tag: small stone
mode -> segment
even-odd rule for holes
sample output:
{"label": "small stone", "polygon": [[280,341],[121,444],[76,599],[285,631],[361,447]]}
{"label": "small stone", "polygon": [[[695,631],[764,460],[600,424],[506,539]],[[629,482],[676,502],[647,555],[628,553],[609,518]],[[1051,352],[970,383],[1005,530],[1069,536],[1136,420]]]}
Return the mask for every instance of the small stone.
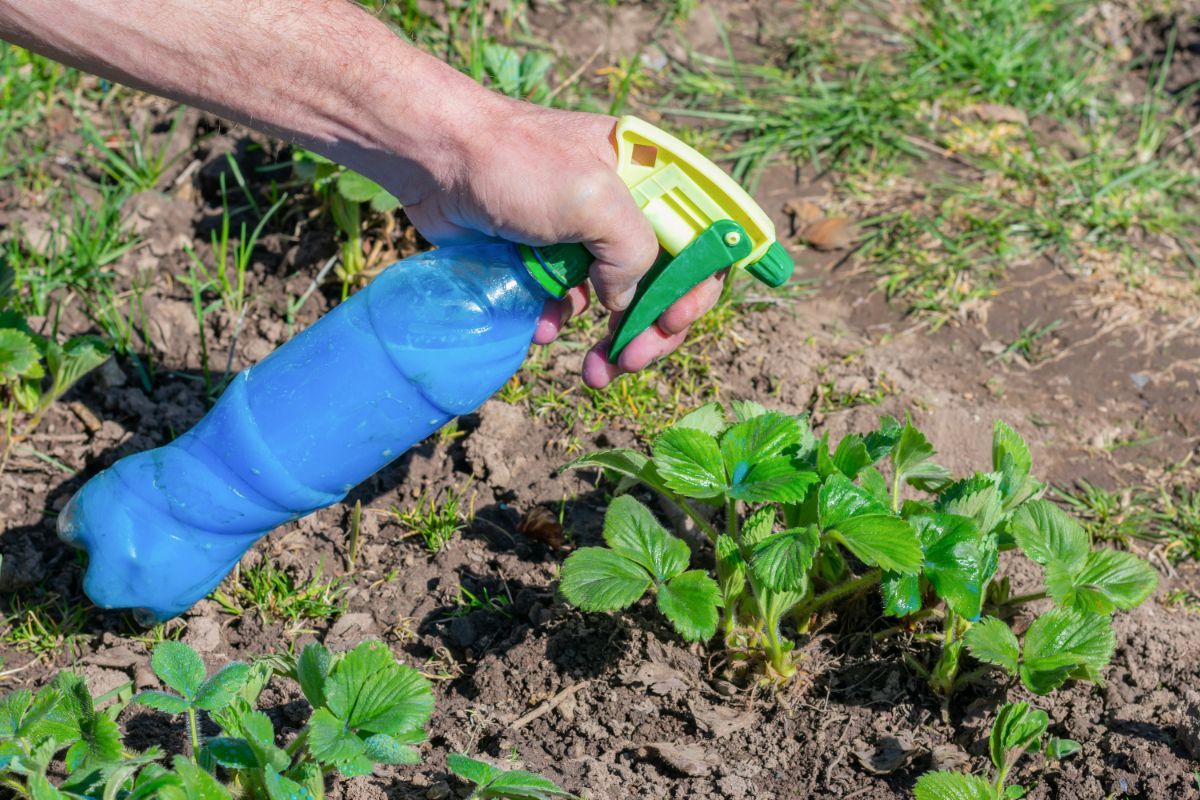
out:
{"label": "small stone", "polygon": [[474,644],[479,635],[470,616],[454,617],[447,626],[447,637],[452,645],[461,648],[467,648]]}
{"label": "small stone", "polygon": [[159,681],[150,668],[148,664],[143,664],[136,668],[134,680],[135,688],[139,690],[154,688],[159,685]]}
{"label": "small stone", "polygon": [[371,614],[363,612],[344,614],[336,621],[325,636],[324,643],[329,649],[337,651],[350,648],[365,639],[373,638],[378,636],[378,629],[374,618]]}
{"label": "small stone", "polygon": [[124,672],[94,665],[84,665],[80,671],[89,690],[93,696],[100,696],[129,683],[129,676]]}
{"label": "small stone", "polygon": [[223,643],[220,624],[215,620],[209,617],[199,617],[188,620],[188,630],[183,637],[183,642],[191,647],[199,653],[211,653],[221,648]]}
{"label": "small stone", "polygon": [[425,793],[426,800],[444,800],[449,797],[451,792],[450,787],[446,782],[439,781],[431,786]]}
{"label": "small stone", "polygon": [[124,386],[126,382],[126,377],[114,358],[109,358],[94,372],[94,379],[100,387],[108,389]]}

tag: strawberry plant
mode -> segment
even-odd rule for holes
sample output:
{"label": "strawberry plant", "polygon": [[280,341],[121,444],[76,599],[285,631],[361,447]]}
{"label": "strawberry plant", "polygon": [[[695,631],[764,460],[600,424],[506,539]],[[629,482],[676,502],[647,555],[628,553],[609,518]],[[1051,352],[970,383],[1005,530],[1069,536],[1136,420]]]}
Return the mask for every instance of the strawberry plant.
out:
{"label": "strawberry plant", "polygon": [[342,281],[342,298],[346,299],[352,286],[357,286],[370,277],[377,262],[382,259],[378,248],[370,255],[364,252],[363,229],[363,208],[364,204],[372,211],[384,215],[386,229],[390,231],[396,223],[390,213],[400,205],[396,198],[373,181],[328,159],[309,151],[298,150],[293,157],[293,169],[300,180],[311,185],[328,209],[339,232],[344,238],[340,250],[340,263],[335,272]]}
{"label": "strawberry plant", "polygon": [[[0,402],[4,409],[3,432],[6,456],[13,443],[25,437],[36,428],[49,408],[81,378],[109,358],[111,350],[106,341],[94,336],[76,336],[61,344],[51,338],[34,333],[20,314],[2,309],[4,300],[0,299]],[[18,409],[32,415],[20,431],[14,431],[15,414]],[[0,468],[6,459],[0,457]]]}
{"label": "strawberry plant", "polygon": [[[1108,614],[1141,603],[1156,586],[1154,570],[1132,554],[1092,549],[1085,533],[1065,512],[1039,498],[1045,487],[1032,477],[1029,450],[1016,432],[1000,421],[994,427],[991,471],[956,480],[934,459],[935,449],[915,426],[887,417],[869,434],[850,433],[832,448],[827,437],[815,438],[804,416],[787,416],[752,403],[734,402],[732,420],[717,403],[706,405],[681,419],[652,442],[650,457],[626,448],[583,455],[563,468],[600,468],[618,480],[618,492],[640,482],[680,508],[710,540],[715,577],[689,567],[693,556],[686,542],[669,534],[637,500],[618,496],[606,514],[603,547],[580,548],[562,566],[561,592],[569,602],[586,611],[613,611],[628,607],[651,591],[658,607],[685,640],[708,640],[720,630],[726,647],[739,659],[760,652],[770,674],[783,679],[794,673],[793,644],[783,630],[790,617],[797,632],[806,632],[816,614],[834,603],[878,587],[883,612],[901,622],[877,637],[905,632],[942,645],[931,668],[909,659],[944,699],[979,671],[959,673],[965,648],[981,662],[1020,672],[1027,685],[1045,693],[1071,677],[1095,680],[1111,656],[1113,639]],[[1001,551],[1017,550],[1045,567],[1047,591],[1012,597],[1007,579],[995,580]],[[1025,654],[1013,655],[1015,636],[1004,621],[1022,604],[1050,596],[1060,607],[1034,622],[1025,635]],[[926,619],[942,622],[937,634],[918,632]],[[717,525],[706,510],[717,511]]]}
{"label": "strawberry plant", "polygon": [[[275,659],[250,666],[234,662],[206,679],[203,665],[196,653],[182,643],[166,641],[156,647],[151,666],[161,680],[178,693],[142,692],[133,700],[171,714],[186,714],[196,762],[211,771],[218,766],[230,773],[229,785],[238,793],[261,797],[322,798],[325,774],[335,771],[345,776],[370,774],[376,764],[410,764],[420,759],[414,746],[426,740],[424,726],[433,712],[433,697],[429,681],[411,668],[396,662],[385,644],[366,640],[350,652],[335,657],[320,644],[309,644],[296,659]],[[253,705],[273,673],[295,679],[314,711],[308,723],[287,746],[280,747],[270,719]],[[222,731],[220,736],[201,741],[196,722],[196,712],[205,710]]]}
{"label": "strawberry plant", "polygon": [[1027,788],[1017,784],[1007,784],[1008,775],[1024,753],[1041,751],[1049,759],[1055,761],[1068,757],[1080,749],[1080,745],[1073,740],[1050,737],[1041,743],[1050,721],[1045,712],[1022,703],[1006,704],[1000,708],[989,735],[989,753],[995,772],[991,782],[979,776],[943,771],[927,773],[919,778],[914,788],[915,800],[1018,800],[1027,793]]}
{"label": "strawberry plant", "polygon": [[[82,678],[72,672],[62,672],[36,693],[19,689],[0,698],[0,783],[18,797],[41,799],[123,797],[127,800],[153,797],[163,786],[161,770],[153,763],[163,756],[157,746],[141,753],[129,751],[124,747],[115,718],[125,704],[118,702],[101,711],[97,707],[121,691],[94,700]],[[57,788],[50,783],[47,773],[51,763],[59,759],[66,777]]]}
{"label": "strawberry plant", "polygon": [[550,780],[525,770],[504,770],[483,761],[454,752],[446,758],[449,772],[474,786],[467,800],[552,800],[556,798],[574,798],[575,796],[561,789]]}

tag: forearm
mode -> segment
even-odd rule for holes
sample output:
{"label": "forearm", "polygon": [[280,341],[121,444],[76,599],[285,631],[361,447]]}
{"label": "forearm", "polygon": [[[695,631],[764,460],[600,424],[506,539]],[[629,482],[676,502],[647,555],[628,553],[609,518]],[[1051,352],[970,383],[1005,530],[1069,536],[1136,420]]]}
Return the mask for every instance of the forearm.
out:
{"label": "forearm", "polygon": [[[0,0],[0,38],[113,80],[173,98],[315,150],[361,171],[370,172],[404,195],[404,187],[445,183],[453,179],[459,141],[491,94],[451,68],[406,43],[369,14],[345,0]],[[402,202],[417,202],[421,197],[401,197]]]}

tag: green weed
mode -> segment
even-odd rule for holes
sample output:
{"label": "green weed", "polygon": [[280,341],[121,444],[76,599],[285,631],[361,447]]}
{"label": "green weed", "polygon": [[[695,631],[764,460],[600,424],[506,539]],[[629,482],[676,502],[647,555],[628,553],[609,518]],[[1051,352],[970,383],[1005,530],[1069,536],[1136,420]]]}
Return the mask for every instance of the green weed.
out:
{"label": "green weed", "polygon": [[471,493],[469,501],[466,497],[467,486],[461,489],[447,488],[445,499],[439,503],[435,493],[423,489],[411,508],[404,510],[394,506],[391,510],[392,517],[408,532],[406,536],[420,537],[428,553],[436,554],[446,547],[456,534],[467,528],[474,518],[475,492]]}
{"label": "green weed", "polygon": [[350,585],[346,578],[322,579],[322,564],[318,566],[311,578],[303,581],[297,580],[291,572],[276,566],[270,558],[264,558],[254,566],[237,570],[231,580],[228,593],[219,589],[213,593],[213,597],[226,613],[237,616],[256,610],[266,625],[278,621],[287,623],[288,630],[293,636],[303,632],[308,623],[331,620],[345,612],[346,606],[344,596]]}
{"label": "green weed", "polygon": [[73,653],[76,642],[88,638],[86,627],[89,617],[89,610],[87,606],[53,593],[49,593],[30,600],[18,594],[11,595],[10,609],[4,620],[5,631],[0,635],[0,641],[18,650],[35,656],[52,658],[64,653]]}

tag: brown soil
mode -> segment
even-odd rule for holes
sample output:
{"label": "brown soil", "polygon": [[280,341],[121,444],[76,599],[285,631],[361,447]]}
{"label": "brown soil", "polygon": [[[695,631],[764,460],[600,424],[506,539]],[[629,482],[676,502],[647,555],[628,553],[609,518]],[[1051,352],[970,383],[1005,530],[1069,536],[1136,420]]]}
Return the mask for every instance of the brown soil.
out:
{"label": "brown soil", "polygon": [[[875,614],[866,600],[802,642],[802,678],[780,695],[724,681],[715,653],[680,642],[648,606],[620,616],[583,615],[556,600],[553,584],[563,555],[517,531],[533,508],[564,509],[569,547],[596,542],[608,496],[592,474],[558,474],[573,436],[586,448],[637,445],[633,421],[616,419],[604,431],[564,430],[552,420],[494,400],[460,422],[461,438],[429,440],[356,489],[346,503],[279,530],[246,558],[271,558],[298,576],[349,574],[348,612],[296,635],[297,645],[316,637],[337,648],[380,636],[409,661],[437,675],[438,705],[422,763],[332,785],[333,798],[439,798],[448,796],[445,755],[455,750],[503,759],[515,751],[525,766],[593,798],[903,798],[919,774],[932,767],[984,769],[986,728],[1001,698],[1026,698],[1021,688],[987,683],[955,698],[949,723],[942,721],[938,702],[902,660],[915,646],[854,635]],[[879,413],[912,414],[954,470],[971,470],[987,464],[992,419],[1004,418],[1028,436],[1040,477],[1065,487],[1082,478],[1109,488],[1163,479],[1164,466],[1189,462],[1200,443],[1200,317],[1182,305],[1114,289],[1099,275],[1081,277],[1043,258],[1012,266],[991,302],[935,334],[891,308],[872,289],[872,276],[844,253],[818,253],[795,246],[801,277],[814,281],[811,294],[740,316],[725,339],[705,344],[721,398],[751,398],[786,411],[812,409],[817,426],[835,435],[875,424]],[[83,481],[125,454],[164,443],[197,421],[206,409],[189,290],[169,278],[187,271],[179,239],[204,242],[216,212],[218,178],[231,152],[248,175],[281,152],[196,114],[185,118],[185,155],[159,191],[129,200],[129,216],[146,243],[117,264],[124,276],[151,269],[157,277],[146,297],[154,375],[148,390],[130,362],[116,361],[88,377],[50,413],[30,444],[71,468],[70,474],[21,450],[0,479],[0,602],[10,614],[37,597],[79,598],[80,561],[53,536],[53,516]],[[1170,588],[1196,588],[1196,565],[1175,567],[1141,547],[1164,572],[1159,594],[1117,622],[1119,647],[1104,686],[1074,685],[1038,702],[1052,714],[1052,733],[1081,741],[1083,753],[1046,772],[1030,757],[1015,777],[1037,798],[1200,798],[1194,774],[1200,763],[1200,615],[1161,602]],[[233,370],[252,363],[289,338],[286,300],[302,293],[335,247],[330,230],[296,216],[265,240],[253,263],[253,310],[236,339]],[[128,680],[151,686],[146,646],[125,616],[91,610],[82,636],[42,661],[4,645],[5,688],[43,683],[56,668],[80,668],[98,693]],[[211,665],[286,648],[290,632],[250,614],[234,619],[206,600],[175,624]],[[475,497],[475,520],[446,550],[431,558],[386,512],[391,506],[408,507],[420,490],[467,485]],[[829,188],[781,167],[765,175],[758,196],[786,232],[785,202],[802,196],[830,202]],[[635,52],[654,24],[640,7],[619,6],[602,26],[612,53]],[[184,746],[182,725],[151,712],[130,710],[122,717],[132,745]],[[1025,325],[1062,320],[1037,361],[996,359],[995,342],[1009,342]],[[302,726],[308,710],[298,696],[272,686],[266,703],[284,731]],[[352,573],[344,567],[349,510],[357,500],[365,507],[361,558]],[[234,342],[235,320],[214,314],[207,335],[218,373]],[[453,616],[458,586],[508,600],[500,609]],[[585,29],[603,18],[548,14],[539,25],[566,24],[563,41],[596,41]],[[552,375],[568,376],[579,366],[579,349],[557,344],[546,359]],[[316,292],[295,320],[302,327],[337,302],[333,287]],[[833,408],[823,385],[842,395],[881,393],[880,404]],[[0,230],[42,213],[19,206],[0,215]],[[755,8],[735,7],[731,19],[752,32]],[[553,698],[556,707],[519,727],[512,723]],[[138,111],[166,119],[171,108],[148,100]],[[413,247],[411,232],[393,242],[401,253]]]}

